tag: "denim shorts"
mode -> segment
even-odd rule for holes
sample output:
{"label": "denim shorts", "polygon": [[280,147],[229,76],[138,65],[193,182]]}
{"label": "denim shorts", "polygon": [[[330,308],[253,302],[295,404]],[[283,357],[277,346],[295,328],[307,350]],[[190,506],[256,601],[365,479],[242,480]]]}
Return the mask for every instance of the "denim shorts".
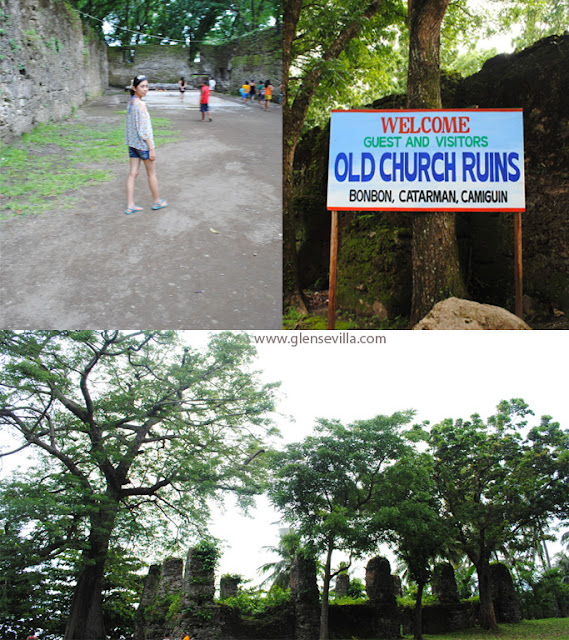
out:
{"label": "denim shorts", "polygon": [[200,109],[201,113],[204,113],[209,111],[209,108],[208,103],[201,103],[200,105]]}
{"label": "denim shorts", "polygon": [[129,146],[129,157],[132,158],[140,158],[143,160],[148,160],[149,158],[149,151],[147,150],[142,150],[134,148]]}

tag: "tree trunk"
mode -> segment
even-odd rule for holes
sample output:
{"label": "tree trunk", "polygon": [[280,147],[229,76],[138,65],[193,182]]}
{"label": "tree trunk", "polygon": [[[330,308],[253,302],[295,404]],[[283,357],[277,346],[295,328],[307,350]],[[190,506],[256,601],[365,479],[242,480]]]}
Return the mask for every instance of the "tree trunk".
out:
{"label": "tree trunk", "polygon": [[[289,76],[292,59],[292,47],[302,7],[302,0],[287,0],[283,6],[283,157],[283,292],[285,304],[292,304],[305,314],[306,306],[301,292],[296,249],[296,224],[293,207],[293,165],[295,149],[298,144],[311,101],[321,81],[323,65],[319,63],[310,68],[305,75],[293,101],[289,100]],[[372,18],[378,11],[384,0],[370,0],[368,5],[358,16],[341,30],[322,56],[324,62],[338,58],[349,42],[358,35],[363,23]]]}
{"label": "tree trunk", "polygon": [[493,605],[491,589],[490,567],[488,560],[482,560],[476,564],[476,569],[478,574],[479,588],[480,612],[480,623],[483,628],[490,630],[499,630]]}
{"label": "tree trunk", "polygon": [[102,592],[105,566],[111,534],[114,527],[118,504],[114,503],[100,508],[98,513],[91,518],[91,528],[88,546],[83,553],[82,560],[82,565],[72,599],[70,612],[65,633],[64,640],[106,640],[106,635],[104,625]]}
{"label": "tree trunk", "polygon": [[320,624],[320,631],[319,640],[328,640],[329,634],[329,627],[328,623],[329,613],[329,592],[331,576],[331,560],[333,549],[333,542],[328,542],[328,549],[326,559],[323,585]]}
{"label": "tree trunk", "polygon": [[[455,214],[446,212],[427,212],[413,214],[412,262],[413,270],[411,323],[415,324],[430,311],[436,302],[451,296],[465,297],[466,290],[460,269],[455,227]],[[440,28],[450,0],[409,0],[409,27],[410,33],[407,107],[415,109],[440,109],[442,105],[440,90]]]}
{"label": "tree trunk", "polygon": [[283,115],[283,245],[283,292],[285,304],[294,306],[304,314],[308,311],[301,291],[297,257],[296,238],[296,224],[293,206],[293,164],[295,151],[302,128],[302,122],[298,123],[298,117],[294,114],[292,106],[288,99],[288,91],[290,67],[292,59],[292,47],[302,6],[302,0],[288,0],[283,7],[283,101],[282,105]]}
{"label": "tree trunk", "polygon": [[422,597],[425,586],[423,582],[417,582],[418,589],[416,599],[416,603],[414,613],[414,640],[423,640],[422,631]]}
{"label": "tree trunk", "polygon": [[301,290],[297,256],[296,222],[293,205],[293,163],[296,144],[284,138],[283,143],[283,291],[285,305],[291,305],[302,313],[307,313],[307,307]]}

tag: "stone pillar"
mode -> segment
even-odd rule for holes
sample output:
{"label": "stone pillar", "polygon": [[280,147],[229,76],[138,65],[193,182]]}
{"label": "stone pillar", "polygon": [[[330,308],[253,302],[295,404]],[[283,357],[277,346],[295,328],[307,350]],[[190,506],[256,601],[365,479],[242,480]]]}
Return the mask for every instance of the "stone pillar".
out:
{"label": "stone pillar", "polygon": [[140,605],[135,620],[136,640],[153,640],[172,631],[172,623],[167,620],[167,615],[174,599],[180,596],[183,571],[183,560],[174,558],[167,558],[162,566],[156,565],[152,566],[146,579]]}
{"label": "stone pillar", "polygon": [[295,558],[291,571],[291,599],[293,603],[295,616],[295,640],[314,640],[319,637],[319,593],[316,578],[316,566],[315,561],[299,553]]}
{"label": "stone pillar", "polygon": [[350,579],[348,573],[340,573],[337,577],[336,581],[335,594],[336,599],[340,599],[346,597],[348,593],[350,585]]}
{"label": "stone pillar", "polygon": [[498,622],[511,623],[519,622],[521,619],[521,612],[519,603],[511,575],[507,567],[501,563],[495,563],[490,566],[490,576],[493,602],[496,615]]}
{"label": "stone pillar", "polygon": [[396,575],[393,576],[394,590],[394,594],[396,597],[402,597],[403,595],[403,589],[402,582],[400,577]]}
{"label": "stone pillar", "polygon": [[215,591],[215,567],[209,562],[207,557],[196,548],[192,548],[188,552],[184,577],[184,589],[189,599],[197,603],[212,604]]}
{"label": "stone pillar", "polygon": [[400,629],[401,625],[400,615],[395,596],[395,583],[391,573],[389,561],[385,558],[375,557],[368,562],[366,569],[366,590],[370,603],[374,610],[374,637],[388,639],[401,637]]}
{"label": "stone pillar", "polygon": [[147,637],[145,632],[147,621],[146,608],[150,605],[155,602],[159,584],[161,569],[161,565],[151,565],[144,582],[140,603],[135,615],[134,630],[134,640],[143,640]]}
{"label": "stone pillar", "polygon": [[194,640],[216,640],[221,636],[220,607],[214,604],[215,584],[215,561],[209,551],[198,548],[189,549],[183,581],[182,605],[174,627],[174,637],[183,637],[186,633]]}
{"label": "stone pillar", "polygon": [[183,568],[183,560],[179,558],[167,558],[162,566],[159,584],[158,592],[157,594],[159,598],[175,593],[180,592],[182,588]]}
{"label": "stone pillar", "polygon": [[236,597],[238,593],[239,585],[241,582],[241,577],[237,576],[231,576],[227,575],[221,577],[220,584],[220,599],[224,599],[229,598]]}
{"label": "stone pillar", "polygon": [[449,605],[455,605],[460,603],[460,599],[456,583],[454,569],[452,565],[448,563],[442,563],[435,566],[432,579],[432,586],[434,594],[438,597],[440,604],[444,606]]}
{"label": "stone pillar", "polygon": [[454,569],[452,565],[448,563],[441,563],[435,566],[431,583],[434,593],[438,598],[440,605],[445,609],[446,630],[450,631],[467,628],[468,626],[468,616],[467,611],[461,603],[456,582]]}

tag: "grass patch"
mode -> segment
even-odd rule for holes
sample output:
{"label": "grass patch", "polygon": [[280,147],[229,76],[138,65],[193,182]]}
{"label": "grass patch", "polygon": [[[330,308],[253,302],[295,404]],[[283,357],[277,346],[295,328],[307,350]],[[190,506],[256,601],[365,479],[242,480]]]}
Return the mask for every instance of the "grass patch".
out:
{"label": "grass patch", "polygon": [[[114,167],[121,163],[126,164],[126,147],[124,141],[124,118],[112,118],[110,122],[93,121],[93,124],[83,124],[77,117],[64,122],[55,124],[41,124],[10,145],[0,144],[0,219],[41,212],[51,208],[70,208],[76,203],[72,193],[83,187],[110,181],[115,176]],[[152,119],[156,146],[175,141],[178,137],[169,119],[157,117]]]}
{"label": "grass patch", "polygon": [[[408,320],[398,317],[392,320],[381,320],[372,316],[359,317],[351,313],[340,310],[336,314],[335,330],[382,330],[407,329]],[[327,315],[317,314],[313,314],[302,315],[296,309],[289,307],[285,312],[283,316],[283,330],[327,330]]]}
{"label": "grass patch", "polygon": [[[480,629],[472,629],[442,634],[424,634],[424,640],[480,640],[484,639],[505,640],[569,640],[569,618],[552,618],[539,620],[525,620],[516,624],[500,624],[498,633]],[[408,639],[413,638],[413,635],[405,635],[404,638]]]}

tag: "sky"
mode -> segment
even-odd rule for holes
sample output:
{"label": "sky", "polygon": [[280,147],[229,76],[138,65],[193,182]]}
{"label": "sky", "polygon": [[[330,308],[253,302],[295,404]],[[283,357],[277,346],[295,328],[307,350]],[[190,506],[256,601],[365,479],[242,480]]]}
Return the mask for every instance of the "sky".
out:
{"label": "sky", "polygon": [[[406,409],[417,410],[417,421],[428,420],[435,423],[445,418],[466,418],[477,412],[484,418],[492,414],[502,399],[523,398],[535,413],[537,422],[542,415],[550,415],[565,427],[569,424],[569,408],[566,391],[566,370],[569,336],[566,332],[471,331],[387,331],[382,333],[343,332],[344,336],[385,336],[384,344],[304,344],[299,346],[258,344],[258,363],[265,381],[282,381],[276,422],[282,433],[281,444],[301,440],[312,431],[316,418],[339,419],[345,423]],[[256,571],[262,564],[278,559],[262,547],[279,545],[279,515],[262,499],[251,517],[245,517],[228,501],[225,514],[217,514],[211,530],[214,535],[224,541],[218,576],[228,573],[242,575],[254,585],[264,578]],[[325,332],[303,332],[306,339],[324,338]],[[187,332],[188,339],[205,339],[202,332]],[[250,332],[257,339],[276,334],[268,332]],[[280,335],[299,336],[297,332],[286,332]]]}

